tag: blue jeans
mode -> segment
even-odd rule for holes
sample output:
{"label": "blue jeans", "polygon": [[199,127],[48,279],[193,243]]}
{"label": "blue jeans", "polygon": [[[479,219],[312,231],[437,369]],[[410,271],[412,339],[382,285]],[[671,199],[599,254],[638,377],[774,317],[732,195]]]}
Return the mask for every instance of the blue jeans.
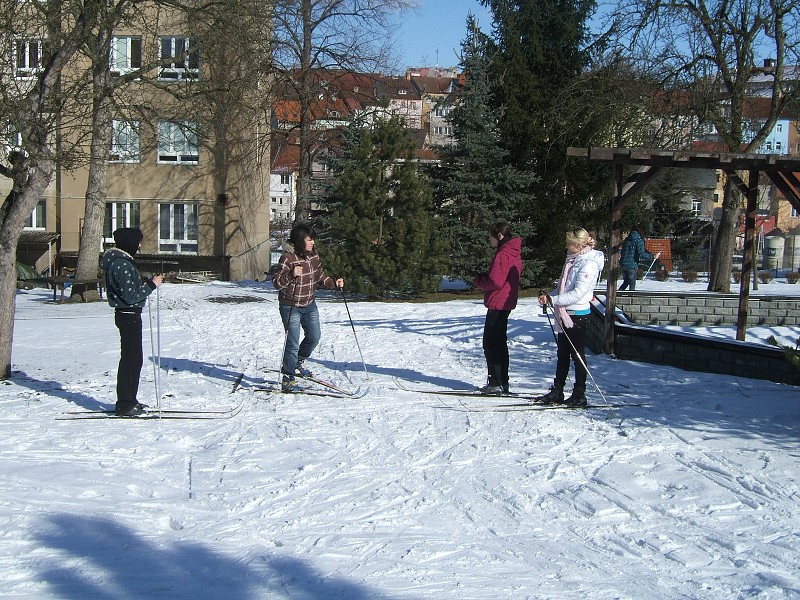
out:
{"label": "blue jeans", "polygon": [[[306,360],[318,345],[321,335],[319,313],[315,300],[310,305],[303,307],[296,307],[289,305],[279,305],[279,310],[286,334],[286,338],[282,364],[282,372],[286,374],[294,374],[298,360]],[[300,343],[300,331],[301,327],[304,335]]]}
{"label": "blue jeans", "polygon": [[638,268],[630,269],[632,268],[621,268],[622,273],[623,277],[623,282],[618,291],[622,291],[626,289],[631,289],[629,290],[634,291],[636,287],[636,283],[638,275]]}

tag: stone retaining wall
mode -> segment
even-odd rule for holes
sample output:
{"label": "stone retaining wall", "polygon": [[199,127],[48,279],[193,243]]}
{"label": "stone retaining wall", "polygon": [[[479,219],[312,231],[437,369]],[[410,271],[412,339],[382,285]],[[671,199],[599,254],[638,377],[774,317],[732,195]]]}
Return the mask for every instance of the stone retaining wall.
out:
{"label": "stone retaining wall", "polygon": [[[727,325],[736,325],[739,302],[738,294],[699,293],[622,291],[617,293],[616,307],[622,310],[630,321],[637,324],[696,326]],[[748,326],[800,326],[800,297],[775,296],[752,294],[748,301]]]}
{"label": "stone retaining wall", "polygon": [[[615,325],[615,354],[617,358],[671,366],[691,371],[698,371],[765,380],[800,386],[800,372],[787,361],[783,349],[734,340],[716,339],[684,332],[673,332],[648,326],[618,321]],[[735,311],[724,321],[722,312],[709,318],[707,309],[727,309],[728,296],[721,305],[716,295],[662,294],[647,294],[633,293],[633,299],[617,305],[640,307],[639,318],[646,314],[651,324],[697,325],[697,319],[703,319],[702,325],[735,325]],[[797,325],[800,302],[795,298],[773,298],[769,300],[763,298],[754,306],[751,298],[750,309],[756,311],[749,319],[774,320],[771,324],[791,326]],[[594,302],[587,332],[587,347],[597,354],[603,351],[605,333],[604,306]],[[678,315],[688,315],[691,308],[696,310],[686,321],[678,321]],[[735,301],[738,310],[738,297],[732,296]],[[625,317],[632,317],[626,308]],[[749,325],[768,323],[749,323]]]}

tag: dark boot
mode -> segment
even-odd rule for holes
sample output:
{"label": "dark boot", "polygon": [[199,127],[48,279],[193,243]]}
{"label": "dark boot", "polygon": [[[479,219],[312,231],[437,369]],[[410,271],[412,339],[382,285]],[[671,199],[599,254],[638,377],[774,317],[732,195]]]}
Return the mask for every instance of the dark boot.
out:
{"label": "dark boot", "polygon": [[566,404],[570,406],[587,406],[587,400],[585,396],[585,386],[575,385],[569,398],[566,399]]}
{"label": "dark boot", "polygon": [[559,386],[555,384],[551,387],[549,392],[542,396],[535,398],[535,402],[546,404],[560,404],[564,403],[563,386]]}

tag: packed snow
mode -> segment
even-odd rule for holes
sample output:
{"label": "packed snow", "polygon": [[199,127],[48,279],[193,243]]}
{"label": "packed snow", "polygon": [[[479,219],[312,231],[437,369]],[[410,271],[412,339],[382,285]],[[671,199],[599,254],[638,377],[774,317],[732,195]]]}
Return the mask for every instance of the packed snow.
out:
{"label": "packed snow", "polygon": [[[51,291],[34,289],[17,293],[12,379],[0,383],[0,598],[72,599],[529,599],[576,598],[665,599],[800,598],[800,389],[766,381],[693,372],[589,354],[591,403],[632,405],[583,410],[509,408],[520,400],[424,394],[400,388],[461,388],[486,382],[481,338],[485,309],[477,298],[436,303],[376,303],[326,293],[319,296],[323,338],[311,362],[318,376],[359,394],[354,398],[276,394],[254,389],[275,380],[284,341],[274,289],[267,283],[163,284],[146,308],[140,401],[162,409],[241,410],[228,418],[193,420],[109,418],[63,421],[69,412],[113,407],[119,341],[112,310],[104,303],[53,305]],[[522,300],[509,321],[512,392],[546,391],[556,367],[553,334],[534,297]],[[776,280],[759,290],[798,295],[800,288]],[[780,337],[792,344],[800,335],[798,328],[781,328]],[[751,328],[754,339],[776,332]]]}

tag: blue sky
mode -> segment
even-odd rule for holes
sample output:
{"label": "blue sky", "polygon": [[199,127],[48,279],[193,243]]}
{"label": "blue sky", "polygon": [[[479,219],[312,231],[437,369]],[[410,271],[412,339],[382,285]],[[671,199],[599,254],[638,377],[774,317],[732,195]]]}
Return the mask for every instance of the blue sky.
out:
{"label": "blue sky", "polygon": [[432,66],[451,67],[457,65],[461,42],[465,36],[466,16],[470,12],[476,15],[480,28],[488,33],[491,27],[491,20],[488,10],[483,8],[477,0],[419,0],[419,9],[404,16],[401,28],[397,36],[397,47],[400,58],[400,66],[404,69],[410,66]]}

